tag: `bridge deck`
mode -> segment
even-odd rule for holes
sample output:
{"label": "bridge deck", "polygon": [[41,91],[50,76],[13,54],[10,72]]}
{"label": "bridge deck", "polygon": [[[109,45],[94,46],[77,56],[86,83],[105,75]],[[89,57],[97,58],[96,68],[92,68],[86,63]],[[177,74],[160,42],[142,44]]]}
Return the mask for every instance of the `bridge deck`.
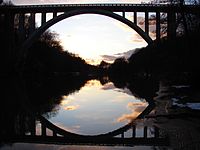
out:
{"label": "bridge deck", "polygon": [[27,13],[36,12],[34,13],[41,12],[48,12],[59,11],[63,12],[72,10],[77,9],[101,9],[116,12],[134,12],[132,11],[143,12],[147,11],[150,12],[154,12],[158,11],[163,12],[173,11],[177,12],[181,11],[188,12],[200,12],[200,5],[184,5],[180,7],[180,5],[172,4],[174,5],[164,4],[126,4],[128,3],[120,4],[114,4],[108,3],[106,4],[63,4],[43,5],[24,5],[12,6],[8,6],[0,7],[0,11],[5,11],[9,9],[11,12],[11,10],[15,12],[24,12],[22,13],[29,12]]}

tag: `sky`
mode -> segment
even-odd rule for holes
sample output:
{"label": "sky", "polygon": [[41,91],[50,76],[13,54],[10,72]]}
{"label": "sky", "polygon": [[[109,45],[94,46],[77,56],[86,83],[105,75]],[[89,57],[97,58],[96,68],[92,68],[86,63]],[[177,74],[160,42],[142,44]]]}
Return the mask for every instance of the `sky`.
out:
{"label": "sky", "polygon": [[[91,64],[97,64],[103,60],[109,62],[113,62],[116,58],[120,56],[124,56],[128,57],[135,48],[145,47],[147,44],[134,30],[130,28],[126,25],[116,20],[106,16],[93,14],[82,14],[84,15],[79,15],[68,18],[61,21],[49,28],[49,30],[56,32],[61,43],[65,50],[78,55],[84,59]],[[15,5],[42,4],[65,3],[63,4],[72,3],[141,3],[141,0],[13,0],[12,1]],[[40,14],[36,14],[36,21],[38,28],[40,25]],[[131,20],[133,17],[133,13],[126,13],[126,18]],[[47,19],[51,19],[53,14],[47,14]],[[144,2],[148,2],[148,0],[142,0]]]}

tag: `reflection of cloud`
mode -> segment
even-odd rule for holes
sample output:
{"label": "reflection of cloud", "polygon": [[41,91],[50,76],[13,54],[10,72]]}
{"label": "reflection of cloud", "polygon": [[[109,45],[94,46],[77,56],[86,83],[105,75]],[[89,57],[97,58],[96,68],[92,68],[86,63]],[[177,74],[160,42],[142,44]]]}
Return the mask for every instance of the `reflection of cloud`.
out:
{"label": "reflection of cloud", "polygon": [[64,107],[64,110],[75,110],[79,108],[81,106],[77,105],[72,105]]}
{"label": "reflection of cloud", "polygon": [[116,120],[118,121],[116,122],[122,122],[126,121],[130,122],[136,118],[147,106],[147,103],[141,102],[129,102],[127,105],[128,108],[131,109],[132,112],[129,114],[124,114]]}
{"label": "reflection of cloud", "polygon": [[106,90],[115,89],[115,85],[114,87],[113,83],[108,83],[104,85],[103,86],[101,89]]}
{"label": "reflection of cloud", "polygon": [[66,126],[59,122],[57,122],[53,124],[57,126],[60,128],[65,130],[69,132],[76,133],[77,133],[80,128],[80,125],[74,125],[70,127],[66,127]]}
{"label": "reflection of cloud", "polygon": [[142,107],[142,108],[146,107],[146,103],[142,102],[129,102],[127,105],[128,108],[131,109],[135,109],[133,108],[137,107],[135,110],[139,110],[137,108]]}
{"label": "reflection of cloud", "polygon": [[74,100],[74,97],[70,95],[67,96],[66,95],[62,96],[62,98],[61,105],[64,106],[69,104],[70,103]]}
{"label": "reflection of cloud", "polygon": [[125,89],[117,89],[118,92],[126,93],[127,94],[133,96],[132,92],[127,88],[123,88]]}
{"label": "reflection of cloud", "polygon": [[62,106],[69,104],[69,100],[62,100],[61,103]]}
{"label": "reflection of cloud", "polygon": [[124,114],[116,120],[118,121],[116,122],[123,122],[128,120],[129,122],[135,119],[139,114],[139,112],[133,112],[130,114]]}
{"label": "reflection of cloud", "polygon": [[100,81],[95,79],[96,80],[90,80],[86,82],[88,83],[86,83],[84,88],[86,88],[86,87],[90,89],[92,89],[90,88],[94,86],[97,87],[101,86],[101,85]]}

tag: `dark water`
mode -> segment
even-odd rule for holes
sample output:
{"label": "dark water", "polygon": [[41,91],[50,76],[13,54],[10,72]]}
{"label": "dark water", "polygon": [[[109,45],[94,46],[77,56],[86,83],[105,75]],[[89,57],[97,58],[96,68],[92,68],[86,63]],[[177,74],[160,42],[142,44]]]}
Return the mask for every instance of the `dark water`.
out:
{"label": "dark water", "polygon": [[71,150],[84,149],[88,150],[92,149],[115,150],[121,149],[125,150],[133,149],[137,150],[166,149],[200,149],[200,99],[199,89],[187,82],[181,80],[179,81],[170,78],[142,77],[137,76],[122,82],[115,79],[108,80],[98,79],[93,79],[83,76],[55,76],[51,77],[35,77],[22,79],[16,78],[1,78],[1,113],[0,117],[1,125],[1,144],[0,149],[4,150],[17,149],[38,149],[36,150],[45,149],[56,150],[67,149]]}

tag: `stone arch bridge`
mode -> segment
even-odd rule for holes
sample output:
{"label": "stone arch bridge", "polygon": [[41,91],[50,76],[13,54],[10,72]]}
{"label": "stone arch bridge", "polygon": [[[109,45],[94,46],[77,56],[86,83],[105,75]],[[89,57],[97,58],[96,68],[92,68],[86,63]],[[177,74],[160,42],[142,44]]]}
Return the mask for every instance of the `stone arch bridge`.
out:
{"label": "stone arch bridge", "polygon": [[[10,6],[4,6],[0,7],[0,15],[4,17],[5,21],[4,25],[7,35],[6,39],[10,43],[7,47],[11,54],[10,58],[15,57],[11,55],[18,56],[19,60],[26,56],[27,50],[36,39],[47,29],[56,23],[66,18],[77,15],[82,14],[98,14],[107,16],[115,19],[127,25],[134,30],[149,44],[153,41],[149,34],[149,28],[150,24],[149,21],[150,17],[150,13],[155,13],[155,36],[158,41],[161,37],[161,13],[165,13],[167,17],[166,16],[167,32],[167,38],[172,38],[176,36],[176,18],[178,13],[200,13],[200,6],[188,5],[164,5],[142,4],[108,4],[75,4],[41,5],[32,5]],[[144,29],[141,29],[138,24],[138,13],[144,13]],[[41,26],[36,28],[36,23],[35,18],[38,13],[40,14]],[[133,13],[133,17],[132,20],[126,18],[127,11]],[[52,13],[52,19],[47,20],[47,14]],[[29,26],[28,32],[26,29],[26,26],[28,22]],[[120,11],[121,15],[115,13]],[[27,22],[26,16],[30,16],[29,17]],[[17,39],[15,38],[17,33]]]}

